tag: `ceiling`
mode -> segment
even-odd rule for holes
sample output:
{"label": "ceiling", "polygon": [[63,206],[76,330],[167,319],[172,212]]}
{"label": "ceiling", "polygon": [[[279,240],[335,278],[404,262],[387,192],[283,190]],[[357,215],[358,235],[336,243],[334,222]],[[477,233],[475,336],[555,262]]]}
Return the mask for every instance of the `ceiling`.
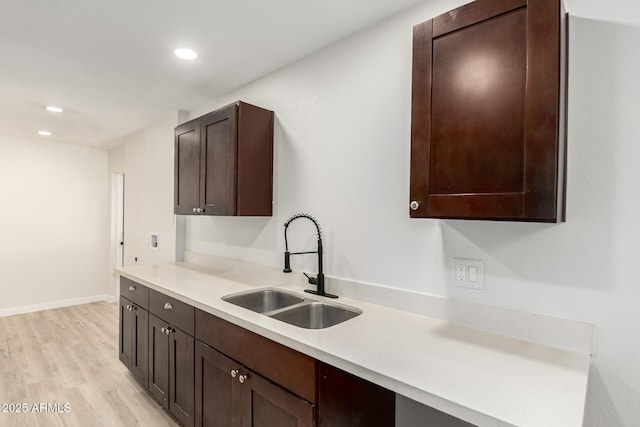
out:
{"label": "ceiling", "polygon": [[[108,148],[119,138],[170,112],[204,105],[213,98],[266,74],[420,1],[416,0],[221,0],[112,0],[108,1],[68,0],[0,0],[0,134],[16,137],[37,138],[37,131],[43,129],[53,132],[50,140]],[[589,17],[600,14],[608,19],[626,21],[640,15],[636,0],[615,0],[618,6],[597,0],[566,0],[567,7],[572,14]],[[189,63],[173,56],[173,49],[187,46],[199,51],[200,57]],[[66,109],[62,114],[50,113],[43,108],[51,103]]]}
{"label": "ceiling", "polygon": [[[419,0],[200,0],[117,0],[103,1],[71,0],[1,0],[0,33],[0,133],[8,136],[38,138],[37,131],[45,128],[53,133],[51,140],[109,148],[117,139],[172,111],[200,106],[215,97],[266,74],[413,4]],[[173,49],[186,46],[196,50],[200,56],[190,63],[173,56]],[[50,113],[43,108],[50,103],[66,109],[62,114]]]}

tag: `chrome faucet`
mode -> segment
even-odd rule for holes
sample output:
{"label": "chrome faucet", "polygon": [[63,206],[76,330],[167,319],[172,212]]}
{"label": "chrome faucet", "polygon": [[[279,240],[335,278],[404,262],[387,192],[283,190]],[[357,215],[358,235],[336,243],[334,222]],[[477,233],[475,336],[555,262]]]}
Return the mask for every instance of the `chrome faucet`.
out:
{"label": "chrome faucet", "polygon": [[[293,255],[318,253],[318,273],[316,277],[312,277],[303,272],[308,279],[309,283],[317,286],[317,290],[305,289],[306,292],[321,296],[332,298],[338,298],[338,295],[329,294],[325,292],[324,282],[323,265],[322,259],[323,255],[321,232],[318,222],[311,216],[307,214],[301,213],[293,216],[286,221],[284,225],[285,248],[284,257],[284,267],[283,272],[288,273],[292,272],[290,265],[290,256]],[[299,218],[305,218],[313,222],[317,231],[317,251],[300,252],[290,253],[288,247],[287,234],[287,230],[290,223]]]}

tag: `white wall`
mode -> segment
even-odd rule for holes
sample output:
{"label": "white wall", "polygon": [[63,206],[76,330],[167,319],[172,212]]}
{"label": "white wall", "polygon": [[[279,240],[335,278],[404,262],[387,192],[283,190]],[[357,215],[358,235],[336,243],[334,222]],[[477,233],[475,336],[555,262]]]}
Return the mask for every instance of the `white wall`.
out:
{"label": "white wall", "polygon": [[0,175],[2,208],[0,212],[0,287],[2,294],[0,301],[0,314],[8,314],[100,299],[107,295],[108,225],[107,189],[107,153],[103,150],[42,140],[29,140],[0,137]]}
{"label": "white wall", "polygon": [[[331,276],[378,284],[596,324],[600,348],[594,358],[586,414],[585,426],[640,426],[640,324],[637,320],[640,286],[636,273],[640,251],[640,197],[635,195],[640,177],[639,119],[640,59],[635,53],[640,43],[640,28],[578,18],[571,19],[570,92],[567,222],[560,225],[473,221],[410,220],[408,216],[409,186],[411,51],[412,25],[464,3],[448,0],[423,5],[389,19],[192,112],[195,117],[239,98],[276,111],[274,214],[273,218],[235,218],[191,217],[187,220],[186,249],[275,265],[282,263],[284,220],[295,212],[306,211],[317,217],[325,235],[326,273]],[[453,288],[449,283],[452,256],[485,260],[485,292]],[[296,250],[313,246],[312,232],[300,230],[292,241]],[[314,262],[295,259],[293,268],[315,270]]]}
{"label": "white wall", "polygon": [[[123,172],[125,176],[125,208],[124,227],[125,243],[124,252],[125,256],[124,265],[135,264],[135,257],[141,263],[155,263],[175,260],[176,244],[176,224],[173,208],[174,189],[173,185],[174,155],[174,129],[178,122],[178,111],[162,118],[140,130],[130,134],[118,141],[119,145],[110,149],[110,172]],[[151,232],[158,233],[158,250],[152,250],[149,244],[149,236]]]}

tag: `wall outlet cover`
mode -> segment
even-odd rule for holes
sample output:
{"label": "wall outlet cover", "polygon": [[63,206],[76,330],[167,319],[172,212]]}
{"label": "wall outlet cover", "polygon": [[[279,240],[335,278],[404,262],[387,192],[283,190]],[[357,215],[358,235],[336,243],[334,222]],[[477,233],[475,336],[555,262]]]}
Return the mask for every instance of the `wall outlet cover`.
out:
{"label": "wall outlet cover", "polygon": [[455,286],[478,290],[484,290],[484,263],[482,260],[478,260],[458,258],[452,258],[452,284]]}

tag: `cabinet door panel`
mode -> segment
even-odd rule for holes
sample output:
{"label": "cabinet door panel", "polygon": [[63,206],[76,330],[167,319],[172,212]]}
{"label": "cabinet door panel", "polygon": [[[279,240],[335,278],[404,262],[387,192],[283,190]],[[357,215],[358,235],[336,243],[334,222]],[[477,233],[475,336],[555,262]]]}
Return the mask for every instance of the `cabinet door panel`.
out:
{"label": "cabinet door panel", "polygon": [[179,329],[172,328],[172,331],[169,336],[169,362],[170,366],[169,379],[169,410],[183,425],[188,427],[194,425],[194,338]]}
{"label": "cabinet door panel", "polygon": [[119,315],[120,319],[119,326],[119,360],[130,369],[133,351],[132,322],[133,317],[131,311],[126,307],[130,307],[132,303],[123,297],[120,297],[120,311]]}
{"label": "cabinet door panel", "polygon": [[200,198],[199,194],[200,166],[200,138],[198,126],[196,121],[190,121],[176,128],[175,135],[175,162],[174,169],[175,179],[174,192],[175,214],[194,214],[193,209],[199,207]]}
{"label": "cabinet door panel", "polygon": [[166,406],[167,399],[169,388],[169,353],[168,348],[169,336],[161,330],[167,326],[165,322],[158,318],[150,314],[149,317],[149,391],[156,401]]}
{"label": "cabinet door panel", "polygon": [[201,176],[201,205],[204,209],[206,214],[229,215],[236,215],[236,179],[237,157],[237,108],[235,104],[226,108],[204,116],[201,120],[201,130],[203,134],[201,164],[203,172]]}
{"label": "cabinet door panel", "polygon": [[148,351],[149,347],[148,334],[149,330],[148,321],[148,312],[140,307],[135,306],[135,310],[132,311],[133,351],[130,368],[138,381],[146,388],[148,388]]}
{"label": "cabinet door panel", "polygon": [[524,193],[524,149],[525,141],[524,104],[526,89],[526,22],[524,8],[434,39],[433,46],[432,126],[431,147],[430,194],[469,194]]}
{"label": "cabinet door panel", "polygon": [[314,405],[288,392],[284,389],[256,374],[249,371],[249,378],[242,386],[242,425],[257,427],[270,427],[274,426],[285,427],[312,427],[314,423]]}
{"label": "cabinet door panel", "polygon": [[230,374],[232,370],[239,370],[241,365],[198,340],[196,344],[195,393],[195,425],[201,427],[225,427],[241,425],[240,412],[241,391],[237,378],[233,378]]}

